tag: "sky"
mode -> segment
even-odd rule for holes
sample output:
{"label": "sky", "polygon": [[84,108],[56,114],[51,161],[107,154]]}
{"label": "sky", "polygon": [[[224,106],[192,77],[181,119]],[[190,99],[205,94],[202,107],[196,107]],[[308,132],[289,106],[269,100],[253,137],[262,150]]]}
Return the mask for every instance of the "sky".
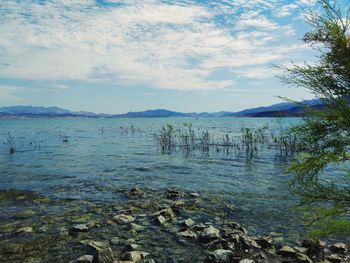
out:
{"label": "sky", "polygon": [[308,27],[304,21],[305,10],[317,8],[316,0],[175,0],[56,0],[0,0],[0,106],[26,105],[43,106],[56,106],[68,109],[110,113],[119,113],[159,108],[187,112],[197,112],[234,111],[281,102],[280,95],[294,99],[309,99],[314,97],[304,89],[283,85],[277,77],[283,73],[272,65],[285,65],[313,60],[315,54],[311,47],[305,44],[301,40]]}

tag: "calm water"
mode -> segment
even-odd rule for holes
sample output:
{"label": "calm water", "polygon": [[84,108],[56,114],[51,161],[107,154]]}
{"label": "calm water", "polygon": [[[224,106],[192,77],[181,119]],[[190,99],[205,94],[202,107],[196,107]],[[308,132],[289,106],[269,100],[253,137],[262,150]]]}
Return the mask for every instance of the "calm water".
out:
{"label": "calm water", "polygon": [[[281,232],[289,239],[303,232],[297,215],[288,209],[297,201],[288,195],[287,177],[285,170],[288,160],[278,156],[274,150],[263,150],[253,160],[248,160],[243,156],[227,155],[221,152],[208,154],[196,153],[186,156],[180,153],[162,154],[154,143],[153,134],[168,122],[182,128],[184,122],[191,122],[194,129],[207,130],[218,138],[225,133],[232,135],[238,134],[242,125],[249,127],[261,127],[268,124],[271,130],[276,128],[276,119],[270,118],[205,118],[201,119],[185,118],[165,119],[34,119],[0,120],[0,142],[6,141],[8,131],[13,136],[17,150],[15,154],[9,155],[5,144],[1,146],[0,163],[0,190],[9,189],[29,190],[51,199],[73,199],[104,203],[113,202],[124,199],[119,191],[136,186],[154,190],[163,190],[170,187],[182,190],[199,192],[209,203],[213,200],[218,209],[226,203],[234,205],[234,211],[229,215],[255,233]],[[301,121],[299,118],[283,119],[283,125],[287,126]],[[132,124],[138,130],[134,133],[122,132],[121,127],[130,127]],[[2,211],[21,209],[21,207],[7,207],[2,203]],[[50,207],[46,207],[47,212],[50,213]],[[62,142],[65,137],[69,142]]]}

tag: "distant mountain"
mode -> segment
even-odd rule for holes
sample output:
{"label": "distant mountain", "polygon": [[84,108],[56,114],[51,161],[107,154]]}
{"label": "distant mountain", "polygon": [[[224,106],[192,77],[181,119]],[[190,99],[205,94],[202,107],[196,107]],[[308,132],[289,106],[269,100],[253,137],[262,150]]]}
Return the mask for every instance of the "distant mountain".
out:
{"label": "distant mountain", "polygon": [[108,117],[113,115],[107,114],[98,114],[91,112],[80,111],[76,112],[64,109],[57,107],[44,107],[24,106],[13,106],[9,107],[0,107],[0,117],[30,117],[34,118],[45,117],[98,117]]}
{"label": "distant mountain", "polygon": [[[239,117],[248,117],[246,116],[255,117],[271,117],[275,115],[273,114],[279,114],[287,116],[292,116],[296,115],[297,116],[301,114],[302,114],[303,108],[303,107],[294,103],[290,102],[286,102],[282,103],[274,104],[273,105],[262,107],[248,109],[244,110],[234,113],[234,116]],[[303,104],[306,104],[311,106],[318,105],[322,104],[320,100],[316,99],[312,100],[309,100],[303,101]]]}
{"label": "distant mountain", "polygon": [[[149,110],[137,112],[130,112],[122,114],[99,114],[91,112],[79,111],[72,111],[56,107],[45,107],[23,106],[0,107],[0,117],[5,118],[16,118],[21,117],[25,118],[58,117],[75,117],[98,118],[156,118],[179,117],[275,117],[279,116],[284,117],[297,117],[305,115],[302,106],[292,103],[286,102],[288,103],[281,103],[268,106],[248,109],[237,112],[230,112],[224,111],[211,113],[207,112],[195,113],[197,112],[188,113],[184,113],[162,109]],[[315,108],[323,108],[322,104],[320,100],[310,100],[302,102]]]}
{"label": "distant mountain", "polygon": [[157,109],[155,110],[149,110],[138,112],[130,112],[123,114],[112,115],[114,116],[112,117],[121,118],[145,118],[164,117],[184,117],[188,116],[187,114],[163,109]]}

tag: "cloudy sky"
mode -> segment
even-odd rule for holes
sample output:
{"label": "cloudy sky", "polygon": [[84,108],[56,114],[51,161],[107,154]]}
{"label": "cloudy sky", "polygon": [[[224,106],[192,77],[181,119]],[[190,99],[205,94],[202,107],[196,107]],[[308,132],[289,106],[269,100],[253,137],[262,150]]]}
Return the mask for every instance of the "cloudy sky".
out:
{"label": "cloudy sky", "polygon": [[296,99],[313,97],[304,90],[283,86],[275,76],[281,74],[271,65],[276,64],[288,64],[292,60],[298,63],[313,60],[313,51],[300,40],[308,28],[304,22],[303,13],[310,8],[315,8],[315,0],[174,0],[95,0],[0,0],[0,106],[19,105],[57,106],[74,110],[86,110],[98,112],[117,113],[159,108],[163,108],[185,112],[194,111],[205,111],[236,110],[279,102],[278,95]]}

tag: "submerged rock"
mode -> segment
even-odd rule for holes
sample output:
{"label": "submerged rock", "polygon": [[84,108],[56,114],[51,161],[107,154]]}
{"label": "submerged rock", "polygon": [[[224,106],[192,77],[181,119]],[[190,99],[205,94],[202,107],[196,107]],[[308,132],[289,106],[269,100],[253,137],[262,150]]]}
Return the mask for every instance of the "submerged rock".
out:
{"label": "submerged rock", "polygon": [[16,232],[16,234],[29,233],[33,233],[34,231],[32,227],[21,227],[23,228],[19,228]]}
{"label": "submerged rock", "polygon": [[190,197],[195,198],[199,198],[200,196],[198,193],[194,192],[193,192],[189,194]]}
{"label": "submerged rock", "polygon": [[113,237],[110,241],[111,244],[114,245],[118,245],[120,243],[120,239],[117,237]]}
{"label": "submerged rock", "polygon": [[120,214],[115,216],[114,215],[113,220],[120,224],[125,224],[130,223],[136,220],[135,219],[132,215],[122,214]]}
{"label": "submerged rock", "polygon": [[254,261],[250,259],[243,259],[238,262],[240,263],[254,263]]}
{"label": "submerged rock", "polygon": [[186,231],[179,232],[178,234],[179,236],[191,239],[195,239],[193,240],[197,239],[197,236],[195,232],[194,234],[194,232],[190,230],[186,230]]}
{"label": "submerged rock", "polygon": [[142,231],[146,228],[145,227],[134,223],[131,223],[130,226],[131,230],[138,231]]}

